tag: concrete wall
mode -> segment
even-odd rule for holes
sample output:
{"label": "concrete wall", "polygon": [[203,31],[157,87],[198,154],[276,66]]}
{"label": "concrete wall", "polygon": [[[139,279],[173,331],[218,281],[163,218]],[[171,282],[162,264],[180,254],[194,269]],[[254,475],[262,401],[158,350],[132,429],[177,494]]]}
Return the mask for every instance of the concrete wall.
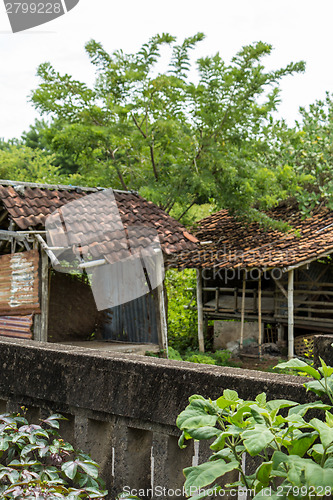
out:
{"label": "concrete wall", "polygon": [[[226,349],[228,342],[236,341],[240,341],[241,321],[226,321],[214,320],[214,349]],[[250,321],[252,322],[244,322],[244,339],[253,338],[258,339],[258,322]],[[262,323],[262,332],[264,332],[264,326]]]}
{"label": "concrete wall", "polygon": [[[170,489],[181,488],[184,481],[182,473],[183,468],[206,460],[210,453],[207,444],[180,450],[177,445],[179,431],[175,425],[176,416],[185,408],[189,396],[196,393],[215,399],[227,388],[237,390],[242,398],[251,398],[263,391],[267,392],[268,399],[279,398],[293,399],[303,403],[311,399],[302,386],[304,380],[298,377],[229,368],[170,361],[156,358],[94,351],[90,349],[9,339],[0,339],[0,411],[15,411],[22,405],[28,406],[31,419],[35,420],[56,411],[68,417],[69,421],[62,424],[61,432],[63,437],[92,455],[101,465],[101,471],[110,492],[109,499],[113,498],[126,486],[133,488],[149,488],[152,484]],[[174,498],[170,495],[158,498]]]}
{"label": "concrete wall", "polygon": [[314,363],[316,367],[320,367],[321,365],[320,361],[320,357],[324,360],[327,365],[333,367],[333,346],[332,348],[333,340],[333,335],[316,335],[314,338],[314,348],[313,346]]}

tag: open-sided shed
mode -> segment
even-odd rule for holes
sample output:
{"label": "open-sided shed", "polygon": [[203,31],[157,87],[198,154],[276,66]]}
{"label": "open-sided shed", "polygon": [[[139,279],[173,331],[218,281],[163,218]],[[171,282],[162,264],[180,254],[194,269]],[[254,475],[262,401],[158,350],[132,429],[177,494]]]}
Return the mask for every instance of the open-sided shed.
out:
{"label": "open-sided shed", "polygon": [[287,223],[291,229],[285,232],[274,229],[266,229],[258,223],[243,224],[230,215],[227,210],[220,211],[200,221],[196,235],[202,244],[200,250],[191,251],[182,257],[181,266],[198,268],[197,286],[199,322],[199,338],[202,337],[202,330],[205,319],[232,319],[240,321],[239,339],[242,346],[245,321],[258,321],[258,330],[259,345],[264,341],[265,325],[274,326],[277,337],[287,339],[289,357],[294,356],[294,338],[302,333],[333,332],[333,268],[332,264],[333,244],[333,212],[324,207],[317,208],[310,217],[305,217],[298,209],[294,202],[288,201],[282,203],[269,213],[270,217]]}
{"label": "open-sided shed", "polygon": [[[56,210],[73,201],[80,200],[90,194],[104,192],[104,188],[94,188],[40,184],[0,180],[0,334],[43,341],[82,340],[97,332],[106,340],[160,344],[160,348],[166,346],[166,326],[163,285],[145,296],[102,312],[97,311],[93,295],[85,277],[60,273],[50,269],[56,261],[55,250],[46,243],[45,219]],[[113,193],[123,226],[126,231],[137,225],[154,229],[157,233],[166,264],[180,253],[197,248],[196,238],[187,232],[186,228],[158,207],[135,193],[114,190]],[[83,204],[75,220],[76,235],[84,234],[90,227],[89,204]],[[115,253],[120,246],[115,238],[107,242]]]}

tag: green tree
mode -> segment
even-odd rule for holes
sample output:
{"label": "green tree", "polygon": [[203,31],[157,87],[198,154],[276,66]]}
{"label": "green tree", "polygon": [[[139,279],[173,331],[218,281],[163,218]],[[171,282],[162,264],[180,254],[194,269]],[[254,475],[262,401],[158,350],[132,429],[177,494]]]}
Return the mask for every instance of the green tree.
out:
{"label": "green tree", "polygon": [[269,160],[277,165],[282,165],[286,168],[292,168],[298,179],[302,178],[304,189],[299,189],[295,191],[301,210],[306,214],[317,206],[323,203],[333,210],[333,100],[333,94],[326,93],[326,99],[317,101],[308,108],[300,108],[301,119],[294,128],[288,128],[284,122],[276,124],[272,138],[275,142],[275,148]]}
{"label": "green tree", "polygon": [[54,163],[55,155],[46,153],[42,150],[38,149],[34,149],[20,144],[12,145],[8,144],[2,150],[0,147],[0,178],[5,179],[11,179],[19,181],[26,181],[46,183],[61,183],[68,182],[75,184],[76,179],[75,176],[61,175],[60,169]]}
{"label": "green tree", "polygon": [[[234,211],[248,212],[254,204],[266,208],[294,190],[296,182],[293,170],[278,165],[273,168],[264,160],[269,148],[265,138],[274,125],[271,115],[279,103],[279,82],[284,76],[304,71],[304,63],[300,62],[275,71],[266,71],[261,60],[272,52],[272,46],[261,42],[243,47],[228,65],[219,54],[199,59],[196,64],[197,72],[196,83],[191,78],[193,65],[189,53],[205,37],[201,32],[179,43],[169,34],[155,35],[135,54],[126,54],[120,50],[109,55],[100,44],[93,40],[86,44],[86,50],[97,73],[96,83],[93,89],[67,75],[61,75],[48,63],[41,64],[37,71],[42,83],[31,95],[31,101],[43,116],[49,116],[52,139],[49,136],[50,151],[58,155],[68,154],[81,177],[82,182],[127,189],[136,189],[168,211],[175,210],[180,219],[193,204],[201,204],[213,199],[217,206],[229,207]],[[158,63],[163,45],[170,46],[170,60],[167,71],[158,72]]]}

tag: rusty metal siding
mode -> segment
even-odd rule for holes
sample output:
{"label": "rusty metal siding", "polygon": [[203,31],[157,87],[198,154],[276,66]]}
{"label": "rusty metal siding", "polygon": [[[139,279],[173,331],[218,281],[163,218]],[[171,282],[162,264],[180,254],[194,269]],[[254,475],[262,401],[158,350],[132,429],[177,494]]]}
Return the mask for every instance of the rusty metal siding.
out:
{"label": "rusty metal siding", "polygon": [[37,250],[0,256],[0,315],[21,315],[36,312],[40,312],[39,297],[39,280],[38,276],[39,258],[39,254]]}
{"label": "rusty metal siding", "polygon": [[154,343],[158,344],[158,330],[157,321],[156,302],[153,293],[145,295],[125,304],[109,309],[106,316],[106,320],[102,327],[102,335],[105,340],[121,341],[125,341],[133,343]]}
{"label": "rusty metal siding", "polygon": [[32,338],[32,334],[33,314],[26,316],[0,316],[0,335],[3,336],[13,337],[17,338],[30,339]]}

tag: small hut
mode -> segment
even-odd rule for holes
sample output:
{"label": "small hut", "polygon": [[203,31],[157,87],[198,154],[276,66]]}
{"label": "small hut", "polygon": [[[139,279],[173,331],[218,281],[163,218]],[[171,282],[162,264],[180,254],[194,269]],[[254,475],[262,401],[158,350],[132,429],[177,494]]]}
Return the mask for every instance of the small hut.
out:
{"label": "small hut", "polygon": [[[104,188],[95,188],[41,184],[0,180],[0,335],[55,342],[79,343],[93,337],[100,340],[116,342],[119,348],[121,343],[151,345],[157,349],[166,347],[167,340],[165,306],[163,284],[135,300],[98,312],[91,288],[85,275],[65,274],[56,271],[51,267],[56,261],[55,249],[47,244],[45,225],[46,218],[56,210],[73,201],[82,199],[88,195],[105,191]],[[124,229],[129,232],[132,227],[139,225],[157,232],[165,263],[185,251],[193,250],[197,247],[196,238],[189,234],[183,226],[154,204],[146,200],[136,193],[115,190],[113,193]],[[89,203],[78,216],[76,224],[78,234],[86,232]]]}
{"label": "small hut", "polygon": [[274,229],[266,229],[258,223],[245,224],[237,220],[224,209],[200,221],[196,235],[201,243],[200,251],[192,251],[182,257],[181,266],[197,268],[197,285],[199,328],[199,338],[202,342],[204,325],[209,320],[234,320],[234,340],[239,340],[242,349],[245,329],[249,327],[252,332],[256,329],[260,353],[263,342],[284,342],[288,347],[289,358],[299,353],[302,343],[298,341],[305,336],[317,333],[333,333],[333,212],[323,206],[313,211],[310,217],[305,217],[298,209],[296,204],[289,201],[282,203],[268,214],[272,218],[287,223],[290,229],[285,232]]}

